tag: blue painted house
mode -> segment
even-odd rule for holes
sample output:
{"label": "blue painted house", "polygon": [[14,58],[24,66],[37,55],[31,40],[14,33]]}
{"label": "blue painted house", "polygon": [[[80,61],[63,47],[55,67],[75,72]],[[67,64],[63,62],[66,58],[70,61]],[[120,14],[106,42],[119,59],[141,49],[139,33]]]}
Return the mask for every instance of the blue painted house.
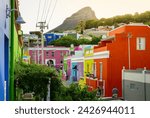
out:
{"label": "blue painted house", "polygon": [[0,63],[0,101],[8,100],[9,98],[8,94],[9,92],[9,78],[8,80],[9,76],[8,77],[9,70],[8,72],[9,66],[9,40],[10,42],[9,38],[10,34],[9,35],[10,31],[10,18],[6,18],[6,6],[7,4],[9,8],[10,6],[9,7],[10,3],[10,0],[0,0],[0,19],[1,17],[0,22],[0,56],[1,54]]}
{"label": "blue painted house", "polygon": [[46,45],[47,45],[51,42],[60,38],[64,36],[64,34],[62,33],[48,33],[44,34],[46,41]]}

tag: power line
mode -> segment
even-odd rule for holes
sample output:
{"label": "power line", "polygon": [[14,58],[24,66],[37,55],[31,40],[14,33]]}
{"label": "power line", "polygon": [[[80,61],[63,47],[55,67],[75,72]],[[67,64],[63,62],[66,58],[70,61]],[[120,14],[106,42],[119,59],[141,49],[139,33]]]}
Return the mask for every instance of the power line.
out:
{"label": "power line", "polygon": [[52,4],[52,0],[48,0],[50,1],[48,7],[47,13],[46,14],[45,21],[47,21],[48,16],[50,12],[49,12]]}
{"label": "power line", "polygon": [[44,21],[46,21],[46,17],[48,10],[50,6],[49,5],[51,1],[52,0],[48,0],[48,2],[46,4],[45,8],[45,12],[43,13],[45,13],[43,17]]}
{"label": "power line", "polygon": [[45,8],[47,1],[48,0],[45,0],[44,4],[43,5],[43,10],[41,20],[42,21],[45,11],[46,7]]}
{"label": "power line", "polygon": [[[39,0],[38,12],[37,14],[36,25],[38,21],[40,8],[41,4],[41,0]],[[36,28],[37,28],[37,27],[36,26]]]}
{"label": "power line", "polygon": [[56,8],[57,0],[56,0],[51,14],[50,19],[49,17],[48,24],[49,24],[52,18],[55,8]]}

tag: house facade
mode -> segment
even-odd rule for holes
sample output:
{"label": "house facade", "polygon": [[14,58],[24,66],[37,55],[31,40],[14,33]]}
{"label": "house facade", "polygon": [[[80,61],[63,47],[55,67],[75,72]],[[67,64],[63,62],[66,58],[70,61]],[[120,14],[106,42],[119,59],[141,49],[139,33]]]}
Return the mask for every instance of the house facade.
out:
{"label": "house facade", "polygon": [[65,61],[64,66],[64,71],[66,74],[66,80],[68,80],[69,84],[74,83],[72,82],[77,82],[81,79],[79,78],[82,78],[84,74],[83,75],[84,67],[84,62],[83,58],[84,50],[83,51],[84,47],[82,44],[82,46],[78,46],[74,48],[73,47],[73,51],[71,48],[70,55],[65,57],[64,60]]}
{"label": "house facade", "polygon": [[[101,73],[100,69],[104,69],[104,67],[102,67],[102,62],[98,60],[104,59],[102,58],[107,59],[109,58],[109,51],[105,50],[101,52],[94,50],[96,49],[94,48],[98,46],[93,46],[91,49],[86,49],[85,52],[85,59],[84,63],[85,73],[86,85],[88,86],[88,90],[91,91],[97,89],[98,86],[99,88],[99,86],[104,89],[105,86],[102,83],[104,82],[99,78],[103,78],[101,77],[102,75],[102,73],[100,77],[100,73]],[[104,94],[104,91],[103,92]]]}
{"label": "house facade", "polygon": [[0,0],[0,18],[1,16],[0,25],[0,50],[2,50],[1,54],[0,67],[0,100],[14,100],[15,96],[15,87],[14,74],[15,64],[16,62],[21,60],[22,58],[22,34],[20,25],[15,22],[18,16],[19,15],[17,11],[16,12],[12,11],[9,13],[12,15],[8,16],[9,15],[7,10],[10,9],[17,9],[19,12],[19,7],[18,0]]}
{"label": "house facade", "polygon": [[9,98],[9,87],[8,82],[9,84],[9,79],[7,78],[9,78],[8,74],[9,75],[9,47],[10,43],[9,45],[10,39],[10,18],[7,18],[6,20],[6,6],[10,7],[10,0],[0,0],[0,19],[1,17],[0,24],[0,48],[1,52],[0,67],[0,101],[8,100]]}
{"label": "house facade", "polygon": [[107,58],[103,58],[99,57],[100,58],[93,60],[96,64],[96,76],[100,82],[98,82],[98,86],[102,87],[104,92],[104,96],[112,96],[112,90],[115,86],[119,91],[119,95],[121,98],[122,94],[122,70],[123,66],[128,69],[134,69],[147,67],[145,68],[149,69],[150,67],[150,62],[149,64],[150,56],[149,54],[150,50],[150,28],[149,26],[134,24],[128,24],[130,25],[125,25],[115,29],[109,32],[109,37],[106,38],[99,42],[99,45],[94,47],[94,53],[102,53],[106,51],[109,51],[109,56],[108,54]]}
{"label": "house facade", "polygon": [[146,70],[146,68],[133,70],[129,70],[124,68],[122,70],[122,78],[123,94],[123,99],[129,101],[150,101],[150,91],[149,93],[150,87],[150,70]]}
{"label": "house facade", "polygon": [[49,43],[62,37],[67,34],[63,33],[47,33],[45,34],[44,34],[46,41],[46,45],[50,44]]}
{"label": "house facade", "polygon": [[[48,46],[49,47],[45,47],[43,48],[44,52],[43,50],[44,54],[43,53],[44,57],[44,64],[49,66],[53,66],[57,68],[58,69],[62,69],[63,67],[63,60],[64,56],[69,54],[69,48],[64,47],[60,47]],[[42,50],[41,52],[42,48],[40,47],[41,48],[33,47],[28,49],[29,50],[30,60],[31,63],[42,64],[42,54],[41,56]]]}

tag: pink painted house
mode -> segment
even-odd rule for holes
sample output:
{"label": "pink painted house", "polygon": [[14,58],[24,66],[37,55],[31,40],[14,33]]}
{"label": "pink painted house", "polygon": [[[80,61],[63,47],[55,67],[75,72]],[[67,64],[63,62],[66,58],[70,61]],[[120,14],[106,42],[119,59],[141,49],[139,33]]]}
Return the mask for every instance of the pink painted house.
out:
{"label": "pink painted house", "polygon": [[[70,48],[63,47],[59,47],[49,46],[47,47],[45,47],[43,48],[44,52],[43,50],[44,54],[44,65],[50,66],[54,66],[55,67],[58,69],[62,69],[63,67],[63,60],[64,56],[69,54],[70,50],[69,52]],[[41,47],[37,48],[38,47],[32,47],[34,48],[29,48],[29,53],[31,58],[30,58],[31,60],[30,61],[31,63],[42,64],[42,56],[41,56],[42,54]]]}

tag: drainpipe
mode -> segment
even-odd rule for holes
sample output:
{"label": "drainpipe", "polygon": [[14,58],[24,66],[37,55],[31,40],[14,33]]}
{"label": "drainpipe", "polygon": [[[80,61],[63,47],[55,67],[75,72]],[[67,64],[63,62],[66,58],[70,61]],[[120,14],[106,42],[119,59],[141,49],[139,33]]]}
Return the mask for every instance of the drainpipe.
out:
{"label": "drainpipe", "polygon": [[144,69],[142,73],[143,74],[144,82],[144,100],[147,101],[147,95],[146,82],[146,67],[144,67]]}
{"label": "drainpipe", "polygon": [[[15,25],[14,19],[15,19],[14,15],[14,11],[12,11],[11,14],[11,35],[10,40],[11,38],[10,45],[10,99],[9,97],[10,101],[14,101],[14,63],[15,65],[14,58],[14,23]],[[13,0],[11,0],[11,9],[14,9],[15,5],[15,1]]]}
{"label": "drainpipe", "polygon": [[131,69],[131,61],[130,54],[131,56],[130,51],[131,53],[130,48],[130,38],[132,37],[131,33],[128,33],[128,61],[129,69]]}

